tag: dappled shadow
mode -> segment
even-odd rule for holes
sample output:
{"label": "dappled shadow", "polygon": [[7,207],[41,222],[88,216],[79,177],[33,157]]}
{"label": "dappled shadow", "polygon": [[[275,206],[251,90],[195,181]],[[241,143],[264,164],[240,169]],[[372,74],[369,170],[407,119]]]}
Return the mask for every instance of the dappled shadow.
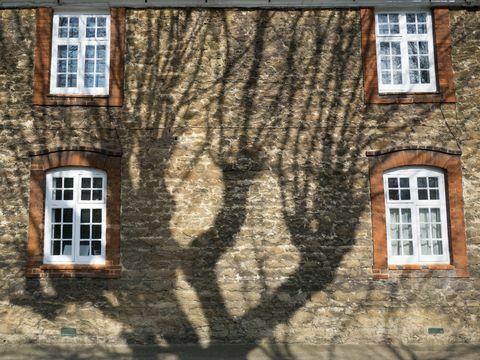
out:
{"label": "dappled shadow", "polygon": [[[388,119],[403,112],[396,104],[379,111],[363,105],[358,14],[353,11],[230,11],[154,10],[127,12],[126,103],[123,109],[66,110],[34,108],[31,117],[51,122],[39,130],[35,145],[46,146],[52,129],[65,130],[60,142],[87,140],[100,147],[118,146],[124,153],[122,173],[122,278],[117,280],[85,279],[27,280],[23,289],[9,298],[10,304],[33,311],[55,328],[55,323],[69,323],[67,312],[86,338],[97,339],[101,329],[88,327],[118,325],[119,330],[104,338],[120,337],[131,346],[132,357],[142,358],[142,350],[136,344],[153,344],[168,351],[174,343],[192,343],[197,354],[207,354],[213,343],[249,343],[235,355],[242,359],[262,341],[275,343],[264,352],[271,359],[294,359],[289,342],[338,342],[332,330],[320,322],[318,334],[308,335],[319,313],[305,308],[314,295],[344,281],[349,270],[359,277],[369,276],[370,258],[349,265],[347,257],[359,241],[370,250],[369,224],[368,171],[364,150],[383,141],[386,135],[376,128],[390,126],[421,143],[408,131],[422,125],[434,110],[428,106],[417,106],[402,122],[391,124]],[[17,241],[15,252],[24,252],[24,244]],[[0,51],[6,42],[0,30]],[[91,123],[78,122],[79,113]],[[392,348],[392,356],[403,357]]]}

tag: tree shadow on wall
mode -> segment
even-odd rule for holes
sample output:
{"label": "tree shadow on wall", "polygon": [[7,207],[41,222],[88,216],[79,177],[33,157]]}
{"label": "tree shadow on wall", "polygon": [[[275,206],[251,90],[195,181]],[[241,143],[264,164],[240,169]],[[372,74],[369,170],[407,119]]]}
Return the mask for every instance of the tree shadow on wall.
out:
{"label": "tree shadow on wall", "polygon": [[[128,344],[156,344],[168,351],[169,345],[184,342],[198,344],[198,353],[208,352],[210,344],[226,342],[251,344],[240,357],[245,357],[260,341],[280,342],[296,341],[291,328],[298,329],[301,339],[309,342],[309,330],[318,314],[303,308],[300,318],[295,316],[313,296],[335,282],[342,270],[342,262],[357,240],[361,216],[369,209],[367,163],[362,153],[376,137],[368,131],[362,108],[360,49],[358,16],[355,12],[263,11],[191,11],[164,10],[150,12],[148,18],[141,17],[141,12],[130,11],[128,19],[126,107],[119,120],[112,116],[125,152],[122,173],[122,278],[117,280],[50,279],[51,296],[44,291],[44,280],[28,280],[24,296],[11,299],[11,303],[31,308],[50,322],[64,315],[66,303],[76,304],[77,311],[95,308],[95,314],[85,320],[98,328],[90,329],[79,322],[83,335],[98,337],[99,327],[114,322],[121,324],[123,337]],[[182,222],[174,217],[181,209],[194,209],[193,200],[182,199],[187,205],[179,206],[177,193],[198,195],[199,208]],[[272,346],[271,358],[292,358],[287,345]],[[142,354],[132,345],[133,356],[140,358]],[[202,181],[210,175],[214,181],[209,185]],[[213,204],[214,213],[201,204]],[[330,337],[326,328],[322,340]]]}

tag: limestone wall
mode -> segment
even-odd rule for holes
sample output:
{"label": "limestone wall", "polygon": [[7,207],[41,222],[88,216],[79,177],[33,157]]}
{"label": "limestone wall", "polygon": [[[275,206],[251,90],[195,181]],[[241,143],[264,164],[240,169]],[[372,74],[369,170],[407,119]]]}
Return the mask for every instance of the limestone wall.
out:
{"label": "limestone wall", "polygon": [[[480,86],[480,11],[451,11],[454,68],[458,102],[453,105],[363,105],[359,15],[358,11],[127,10],[125,102],[124,108],[31,107],[35,24],[35,10],[0,10],[0,327],[0,342],[87,343],[195,343],[205,347],[214,342],[358,343],[388,341],[411,343],[479,342],[480,288],[480,213],[479,198]],[[439,278],[372,280],[372,246],[367,158],[364,151],[400,145],[430,145],[463,150],[464,191],[470,279]],[[122,278],[117,280],[85,279],[55,279],[25,280],[30,150],[68,144],[122,150]],[[77,328],[76,338],[60,338],[59,329],[65,326]],[[444,327],[444,335],[427,335],[428,327]]]}

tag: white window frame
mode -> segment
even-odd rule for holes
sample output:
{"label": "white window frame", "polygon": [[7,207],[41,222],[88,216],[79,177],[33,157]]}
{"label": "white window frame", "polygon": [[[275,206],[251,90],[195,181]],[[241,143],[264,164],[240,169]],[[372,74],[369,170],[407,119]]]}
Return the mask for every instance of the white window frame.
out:
{"label": "white window frame", "polygon": [[[105,171],[91,168],[71,167],[60,168],[47,172],[46,177],[45,200],[44,255],[44,264],[105,264],[106,256],[106,219],[107,175]],[[81,209],[102,209],[101,255],[80,256],[80,217]],[[52,255],[52,208],[73,208],[72,255]],[[102,199],[85,201],[80,199],[81,187],[81,177],[101,177],[103,180]],[[73,187],[73,200],[54,200],[52,195],[53,189],[53,177],[72,177],[74,182]]]}
{"label": "white window frame", "polygon": [[[78,95],[107,96],[109,92],[110,56],[111,28],[111,17],[108,11],[87,11],[55,11],[53,18],[53,23],[51,49],[50,88],[51,95]],[[97,87],[87,88],[84,86],[85,64],[85,54],[87,45],[106,45],[106,50],[105,87]],[[57,87],[57,65],[58,45],[78,45],[77,87]],[[86,37],[86,18],[93,16],[106,16],[106,37],[103,39],[92,38],[92,39]],[[79,17],[79,38],[60,38],[58,34],[59,30],[59,18],[63,16],[74,16]]]}
{"label": "white window frame", "polygon": [[[449,244],[449,240],[446,199],[445,176],[443,171],[439,169],[430,167],[403,167],[389,170],[384,173],[384,188],[385,198],[387,245],[388,263],[392,265],[421,264],[419,265],[438,264],[450,264]],[[411,210],[412,218],[413,248],[413,255],[392,255],[392,243],[390,225],[390,208],[407,208]],[[422,255],[421,250],[420,231],[419,208],[440,208],[440,212],[442,239],[442,248],[443,254],[439,255]],[[410,188],[410,200],[390,200],[388,192],[388,177],[400,177],[409,178]],[[418,197],[417,177],[438,177],[439,184],[438,188],[439,192],[439,200],[419,200]]]}
{"label": "white window frame", "polygon": [[[376,53],[377,51],[377,68],[379,93],[433,93],[437,91],[437,84],[435,64],[435,54],[434,39],[433,35],[434,31],[432,23],[432,14],[430,9],[394,10],[390,10],[375,9]],[[402,70],[402,84],[382,84],[382,73],[380,57],[380,41],[393,42],[400,42]],[[408,41],[424,41],[428,42],[429,69],[430,83],[422,84],[411,84],[409,74],[409,64]],[[380,14],[399,14],[400,35],[384,35],[380,34],[378,16]],[[427,34],[407,34],[407,25],[406,14],[410,14],[427,13],[426,23],[427,27]]]}

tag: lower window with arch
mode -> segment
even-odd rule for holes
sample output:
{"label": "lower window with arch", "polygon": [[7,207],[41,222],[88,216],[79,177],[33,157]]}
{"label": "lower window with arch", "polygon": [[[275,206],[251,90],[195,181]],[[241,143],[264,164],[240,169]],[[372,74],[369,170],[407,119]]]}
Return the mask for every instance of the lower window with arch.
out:
{"label": "lower window with arch", "polygon": [[462,181],[460,155],[458,151],[415,149],[392,149],[384,151],[368,151],[370,167],[370,187],[372,210],[373,266],[373,278],[380,279],[395,277],[468,277],[468,272],[464,219],[463,212]]}
{"label": "lower window with arch", "polygon": [[121,153],[106,153],[99,150],[64,150],[46,151],[31,155],[29,222],[27,253],[27,259],[26,277],[91,277],[118,278],[121,272],[120,257],[120,187]]}

